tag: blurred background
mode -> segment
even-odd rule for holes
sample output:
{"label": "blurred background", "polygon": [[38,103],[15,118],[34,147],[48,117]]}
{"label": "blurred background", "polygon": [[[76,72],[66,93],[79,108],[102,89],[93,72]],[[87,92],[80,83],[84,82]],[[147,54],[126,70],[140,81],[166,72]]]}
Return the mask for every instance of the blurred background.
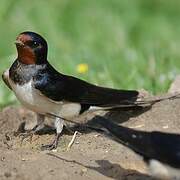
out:
{"label": "blurred background", "polygon": [[[11,65],[17,56],[14,42],[17,35],[21,32],[29,30],[39,33],[48,40],[49,48],[48,59],[56,68],[63,73],[75,76],[93,83],[104,86],[116,88],[133,89],[145,89],[154,94],[166,92],[171,82],[180,71],[180,1],[172,0],[173,1],[165,0],[103,0],[51,0],[53,1],[37,0],[28,1],[20,0],[0,0],[0,74]],[[0,106],[1,108],[8,104],[16,103],[16,99],[1,80],[0,85]]]}

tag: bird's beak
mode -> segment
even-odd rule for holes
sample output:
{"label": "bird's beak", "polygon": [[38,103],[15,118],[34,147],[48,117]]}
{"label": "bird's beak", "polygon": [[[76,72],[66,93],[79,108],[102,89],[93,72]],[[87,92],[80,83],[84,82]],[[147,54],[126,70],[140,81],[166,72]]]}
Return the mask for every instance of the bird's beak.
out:
{"label": "bird's beak", "polygon": [[25,45],[22,41],[18,40],[16,40],[15,43],[16,45],[21,46],[25,46]]}

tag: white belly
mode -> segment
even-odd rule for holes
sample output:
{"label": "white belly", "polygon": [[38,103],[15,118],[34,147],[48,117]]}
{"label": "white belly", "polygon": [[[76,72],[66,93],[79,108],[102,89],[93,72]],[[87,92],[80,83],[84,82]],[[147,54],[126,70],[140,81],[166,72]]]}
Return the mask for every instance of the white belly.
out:
{"label": "white belly", "polygon": [[80,104],[76,103],[66,102],[63,101],[59,102],[54,101],[49,99],[40,93],[40,91],[35,89],[36,88],[32,87],[32,82],[26,83],[26,84],[21,86],[15,84],[9,79],[10,84],[18,100],[27,108],[33,111],[40,113],[40,114],[53,113],[62,117],[72,117],[78,115],[79,115],[80,110],[81,108]]}

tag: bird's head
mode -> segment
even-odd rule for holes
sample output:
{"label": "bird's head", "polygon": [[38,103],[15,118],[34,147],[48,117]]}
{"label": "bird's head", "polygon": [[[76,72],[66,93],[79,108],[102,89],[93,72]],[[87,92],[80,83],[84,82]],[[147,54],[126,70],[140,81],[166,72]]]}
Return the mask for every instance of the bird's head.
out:
{"label": "bird's head", "polygon": [[46,41],[43,37],[36,33],[27,31],[28,32],[22,32],[22,33],[18,35],[15,42],[18,54],[18,60],[24,64],[42,64],[47,62],[47,56],[48,46]]}

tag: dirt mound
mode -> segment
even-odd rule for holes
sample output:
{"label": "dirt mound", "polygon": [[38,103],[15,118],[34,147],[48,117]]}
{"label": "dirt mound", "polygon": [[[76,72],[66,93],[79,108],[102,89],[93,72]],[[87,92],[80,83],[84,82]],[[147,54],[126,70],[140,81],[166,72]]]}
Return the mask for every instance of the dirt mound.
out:
{"label": "dirt mound", "polygon": [[[28,141],[28,140],[21,142],[21,138],[15,136],[18,128],[21,123],[25,121],[27,130],[35,124],[35,118],[34,114],[20,107],[6,107],[0,114],[0,179],[4,180],[6,179],[31,180],[42,179],[46,180],[53,179],[129,179],[153,179],[148,174],[146,167],[141,158],[129,149],[114,141],[110,138],[94,131],[90,130],[83,130],[83,132],[77,136],[75,142],[70,150],[66,152],[66,148],[72,137],[73,136],[66,133],[62,135],[57,151],[41,151],[39,147],[43,144],[48,144],[53,138],[54,134],[37,135],[33,136],[32,142]],[[110,113],[108,116],[125,126],[149,131],[158,130],[169,132],[179,132],[180,126],[180,102],[178,98],[173,100],[166,100],[156,104],[151,109],[142,109],[126,110]],[[84,123],[91,119],[92,113],[83,116],[77,121]]]}

